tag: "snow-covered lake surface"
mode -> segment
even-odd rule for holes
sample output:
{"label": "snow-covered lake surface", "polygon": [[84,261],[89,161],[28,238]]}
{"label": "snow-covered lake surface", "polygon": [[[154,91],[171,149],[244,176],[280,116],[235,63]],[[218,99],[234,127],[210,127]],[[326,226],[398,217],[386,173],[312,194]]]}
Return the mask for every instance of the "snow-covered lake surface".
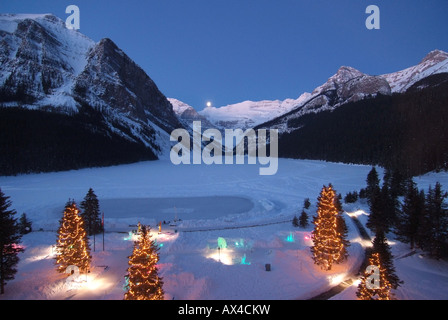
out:
{"label": "snow-covered lake surface", "polygon": [[[311,220],[316,210],[317,198],[323,185],[332,183],[337,192],[343,194],[365,187],[366,176],[372,167],[311,161],[279,159],[279,170],[275,176],[259,176],[257,165],[188,165],[174,166],[168,161],[141,162],[136,164],[53,173],[25,175],[13,177],[0,177],[0,189],[9,196],[18,214],[25,212],[32,221],[34,232],[24,236],[22,241],[27,250],[22,254],[15,280],[8,282],[3,299],[123,299],[128,256],[132,253],[133,244],[131,231],[138,222],[151,225],[154,237],[160,245],[159,273],[164,279],[164,290],[168,299],[306,299],[325,291],[346,278],[350,272],[359,268],[365,246],[349,216],[345,216],[349,231],[349,260],[328,273],[313,265],[309,249],[312,225],[304,229],[292,227],[292,216],[301,212],[305,198],[310,198],[312,205],[307,211]],[[103,251],[101,234],[91,241],[93,264],[91,273],[80,287],[74,288],[65,281],[65,275],[58,274],[55,269],[52,248],[56,241],[56,233],[64,206],[68,199],[74,199],[79,205],[90,187],[100,199],[100,209],[104,211],[106,231]],[[407,245],[391,241],[398,275],[405,283],[395,292],[398,299],[448,299],[448,262],[435,261],[418,254],[405,258],[397,259],[410,251]],[[448,181],[447,173],[431,173],[415,180],[422,189],[438,181],[446,188]],[[365,224],[369,208],[364,202],[343,206],[347,213],[358,212],[360,221]],[[355,299],[356,286],[351,286],[332,299]],[[227,248],[218,250],[218,237],[226,240]],[[157,234],[159,221],[171,222],[162,225],[162,234]],[[266,271],[266,264],[271,264],[271,271]]]}
{"label": "snow-covered lake surface", "polygon": [[[136,219],[147,217],[152,218],[158,221],[171,221],[171,218],[178,220],[205,219],[212,219],[231,214],[237,214],[249,212],[254,206],[253,202],[247,198],[231,196],[209,196],[205,197],[152,198],[134,198],[104,199],[101,204],[102,210],[108,213],[108,217],[113,218],[132,217]],[[132,207],[132,211],[128,210]]]}

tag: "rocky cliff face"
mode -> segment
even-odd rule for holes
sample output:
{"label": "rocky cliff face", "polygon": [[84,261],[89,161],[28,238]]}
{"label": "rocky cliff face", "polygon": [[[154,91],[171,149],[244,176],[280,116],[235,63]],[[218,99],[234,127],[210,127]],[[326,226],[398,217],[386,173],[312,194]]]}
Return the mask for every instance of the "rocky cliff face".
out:
{"label": "rocky cliff face", "polygon": [[277,128],[282,132],[289,132],[299,128],[294,128],[290,126],[290,120],[296,119],[310,113],[318,113],[322,111],[333,110],[340,106],[350,102],[355,102],[363,99],[367,97],[375,96],[379,94],[386,95],[390,95],[392,91],[387,80],[380,76],[371,76],[363,73],[351,67],[343,66],[331,77],[322,85],[316,88],[311,94],[307,94],[305,98],[289,112],[266,123],[259,127]]}
{"label": "rocky cliff face", "polygon": [[42,109],[70,114],[77,113],[82,107],[87,105],[100,113],[112,132],[117,133],[129,140],[142,143],[160,155],[168,149],[170,131],[182,127],[174,112],[170,103],[157,87],[153,80],[110,39],[104,39],[96,43],[75,30],[68,30],[62,20],[52,15],[2,15],[0,17],[0,65],[0,102],[5,106],[21,106],[32,109]]}
{"label": "rocky cliff face", "polygon": [[209,122],[207,118],[201,115],[191,106],[183,102],[173,98],[168,98],[173,107],[173,109],[176,115],[185,128],[193,129],[193,121],[201,121],[201,125],[203,129],[214,128],[214,126]]}
{"label": "rocky cliff face", "polygon": [[367,75],[353,68],[344,66],[338,70],[336,74],[329,78],[326,83],[315,89],[311,94],[311,98],[302,104],[302,112],[315,112],[335,108],[343,104],[350,102],[357,101],[365,97],[378,94],[391,95],[391,90],[387,81],[381,77]]}
{"label": "rocky cliff face", "polygon": [[125,115],[130,119],[141,123],[142,125],[152,123],[169,133],[180,125],[173,111],[172,106],[153,81],[146,73],[109,39],[103,39],[90,50],[87,59],[87,65],[75,81],[74,88],[75,97],[95,107],[106,108],[113,106],[114,113],[118,115]]}

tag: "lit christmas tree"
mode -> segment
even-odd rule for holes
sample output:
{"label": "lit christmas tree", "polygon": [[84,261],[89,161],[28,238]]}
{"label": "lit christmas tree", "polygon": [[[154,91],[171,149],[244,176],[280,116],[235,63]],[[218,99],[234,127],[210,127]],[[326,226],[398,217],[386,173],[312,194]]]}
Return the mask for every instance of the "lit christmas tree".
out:
{"label": "lit christmas tree", "polygon": [[391,283],[387,279],[387,269],[383,266],[381,262],[379,253],[373,253],[369,259],[369,265],[364,273],[358,286],[358,290],[356,294],[359,299],[364,300],[391,300],[391,291],[392,287]]}
{"label": "lit christmas tree", "polygon": [[76,266],[80,272],[89,272],[91,260],[88,238],[84,226],[84,222],[74,201],[69,201],[66,205],[60,224],[58,231],[56,263],[58,272],[65,273],[69,266]]}
{"label": "lit christmas tree", "polygon": [[164,297],[163,284],[162,278],[158,276],[158,272],[156,264],[159,260],[158,248],[153,240],[151,240],[150,229],[148,226],[142,226],[139,222],[138,231],[139,239],[134,244],[133,252],[129,259],[128,275],[126,276],[128,283],[126,292],[124,298],[126,300],[163,300]]}
{"label": "lit christmas tree", "polygon": [[324,186],[318,199],[318,206],[317,215],[313,220],[315,228],[312,232],[313,245],[311,250],[315,264],[320,265],[323,270],[331,270],[333,264],[342,262],[347,258],[348,254],[346,248],[349,244],[348,240],[346,240],[343,228],[339,224],[341,223],[340,212],[337,203],[335,190],[333,188],[331,184],[328,187]]}

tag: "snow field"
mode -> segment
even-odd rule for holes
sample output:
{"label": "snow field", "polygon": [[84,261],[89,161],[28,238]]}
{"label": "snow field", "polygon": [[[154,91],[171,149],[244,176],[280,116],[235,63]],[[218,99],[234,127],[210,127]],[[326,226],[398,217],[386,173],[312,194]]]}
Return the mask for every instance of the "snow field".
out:
{"label": "snow field", "polygon": [[[327,290],[358,270],[365,246],[349,216],[345,215],[351,243],[349,260],[326,273],[313,264],[309,250],[311,225],[307,229],[294,228],[291,222],[293,215],[301,212],[304,198],[310,198],[312,205],[308,211],[310,218],[316,211],[316,200],[323,185],[331,182],[338,193],[342,194],[362,188],[371,167],[311,161],[279,159],[279,172],[273,176],[258,176],[258,166],[248,165],[220,166],[195,165],[175,166],[167,161],[144,162],[113,167],[11,177],[0,177],[0,186],[5,194],[9,196],[18,214],[25,212],[32,221],[34,232],[24,236],[22,241],[27,250],[22,254],[15,280],[8,282],[3,299],[122,299],[124,294],[125,276],[133,246],[131,231],[138,222],[151,225],[154,237],[160,245],[159,274],[164,277],[165,299],[223,300],[228,299],[307,299]],[[95,237],[95,252],[93,252],[93,237],[89,238],[93,259],[91,274],[78,286],[66,281],[67,276],[56,273],[51,248],[56,242],[56,232],[65,202],[70,198],[80,203],[91,186],[99,198],[101,210],[105,211],[105,251],[102,251],[102,234]],[[447,296],[448,275],[446,262],[431,260],[417,254],[396,260],[397,275],[406,283],[396,291],[399,299],[442,299]],[[448,175],[444,173],[433,173],[416,180],[423,189],[439,180],[443,186],[448,185]],[[343,207],[349,213],[355,213],[364,225],[367,219],[368,206],[361,202]],[[394,256],[400,257],[409,252],[408,246],[391,241]],[[351,286],[332,299],[355,299],[356,286]],[[218,249],[218,237],[225,239],[228,248]],[[162,225],[162,233],[158,234],[157,224],[163,219],[171,223]],[[271,264],[271,271],[266,271],[265,264]],[[182,219],[174,224],[174,217]]]}

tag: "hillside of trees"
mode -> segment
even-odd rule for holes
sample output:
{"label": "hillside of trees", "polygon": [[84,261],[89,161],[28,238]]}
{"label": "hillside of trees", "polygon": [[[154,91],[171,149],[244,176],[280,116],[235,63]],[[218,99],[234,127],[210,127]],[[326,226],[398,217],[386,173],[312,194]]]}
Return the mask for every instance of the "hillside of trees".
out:
{"label": "hillside of trees", "polygon": [[90,167],[107,166],[135,162],[145,160],[154,160],[158,158],[151,150],[140,143],[133,142],[112,132],[108,128],[101,113],[84,104],[79,113],[71,115],[37,110],[33,110],[17,107],[0,107],[0,175],[12,175],[36,172],[60,171]]}
{"label": "hillside of trees", "polygon": [[[391,96],[380,96],[344,105],[331,112],[330,111],[306,115],[288,122],[288,127],[301,128],[289,133],[282,134],[279,139],[279,157],[322,160],[349,163],[376,165],[399,171],[404,175],[413,176],[436,170],[446,170],[448,166],[448,101],[448,82],[443,80],[448,78],[445,74],[437,75],[437,79],[428,78],[421,82],[416,84],[404,94],[395,94]],[[421,89],[422,85],[431,86]]]}

